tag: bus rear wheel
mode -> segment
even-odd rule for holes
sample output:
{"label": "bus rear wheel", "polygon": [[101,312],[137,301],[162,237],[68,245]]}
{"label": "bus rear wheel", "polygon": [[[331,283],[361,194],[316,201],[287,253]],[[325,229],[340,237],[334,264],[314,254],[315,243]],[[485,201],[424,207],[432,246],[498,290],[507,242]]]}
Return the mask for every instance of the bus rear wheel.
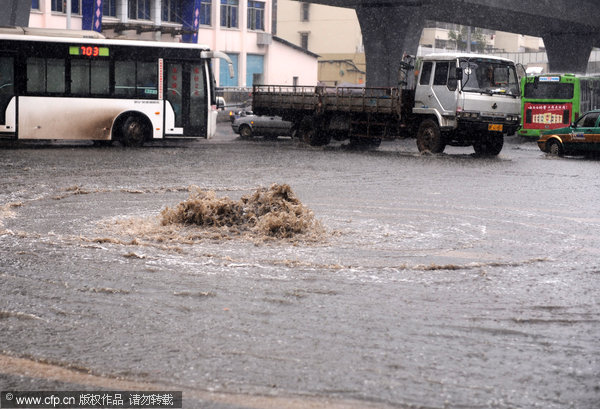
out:
{"label": "bus rear wheel", "polygon": [[129,116],[124,122],[122,128],[122,136],[121,143],[126,146],[131,147],[139,147],[143,145],[149,134],[147,126],[141,118],[136,116]]}

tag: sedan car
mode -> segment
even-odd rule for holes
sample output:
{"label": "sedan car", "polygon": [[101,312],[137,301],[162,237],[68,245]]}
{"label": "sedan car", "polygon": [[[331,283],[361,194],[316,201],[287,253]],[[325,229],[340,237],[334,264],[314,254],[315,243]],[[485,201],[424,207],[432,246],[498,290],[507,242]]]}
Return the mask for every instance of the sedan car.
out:
{"label": "sedan car", "polygon": [[235,133],[239,134],[241,138],[247,139],[256,136],[264,136],[265,138],[274,139],[280,136],[293,136],[293,128],[291,122],[282,120],[282,118],[277,116],[262,116],[251,114],[245,114],[233,120],[232,128]]}
{"label": "sedan car", "polygon": [[593,110],[584,114],[568,127],[551,130],[543,133],[537,142],[540,149],[545,152],[558,156],[589,153],[596,152],[600,152],[600,110]]}

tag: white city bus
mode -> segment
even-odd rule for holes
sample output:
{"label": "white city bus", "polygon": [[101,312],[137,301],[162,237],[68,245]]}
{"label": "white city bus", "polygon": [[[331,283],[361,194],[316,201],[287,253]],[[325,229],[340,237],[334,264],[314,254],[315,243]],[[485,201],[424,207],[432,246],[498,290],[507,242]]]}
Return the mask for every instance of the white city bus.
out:
{"label": "white city bus", "polygon": [[207,47],[196,44],[93,38],[102,36],[81,32],[53,32],[14,28],[0,30],[0,138],[26,140],[67,140],[118,141],[127,146],[138,146],[152,139],[194,137],[210,138],[215,132],[217,111],[214,81],[210,60],[219,57],[231,62],[224,53],[210,51]]}

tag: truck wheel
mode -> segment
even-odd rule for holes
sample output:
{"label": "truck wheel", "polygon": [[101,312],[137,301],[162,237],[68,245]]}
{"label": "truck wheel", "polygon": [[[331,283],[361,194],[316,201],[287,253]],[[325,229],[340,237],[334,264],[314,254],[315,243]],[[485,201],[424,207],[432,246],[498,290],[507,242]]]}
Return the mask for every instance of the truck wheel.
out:
{"label": "truck wheel", "polygon": [[242,125],[239,130],[240,137],[243,139],[248,139],[252,138],[253,135],[252,130],[249,126],[245,125]]}
{"label": "truck wheel", "polygon": [[503,135],[487,135],[473,145],[475,152],[478,156],[497,156],[501,151],[503,147]]}
{"label": "truck wheel", "polygon": [[122,136],[121,143],[126,146],[131,147],[138,147],[142,146],[144,142],[149,135],[148,127],[145,123],[140,117],[134,116],[129,116],[123,124],[122,131]]}
{"label": "truck wheel", "polygon": [[446,147],[437,122],[431,119],[425,119],[420,125],[417,134],[417,145],[419,152],[423,152],[428,151],[432,153],[442,153]]}
{"label": "truck wheel", "polygon": [[305,116],[302,120],[298,129],[299,137],[306,143],[312,146],[321,146],[326,145],[331,141],[327,136],[320,128],[315,122],[314,118],[310,116]]}

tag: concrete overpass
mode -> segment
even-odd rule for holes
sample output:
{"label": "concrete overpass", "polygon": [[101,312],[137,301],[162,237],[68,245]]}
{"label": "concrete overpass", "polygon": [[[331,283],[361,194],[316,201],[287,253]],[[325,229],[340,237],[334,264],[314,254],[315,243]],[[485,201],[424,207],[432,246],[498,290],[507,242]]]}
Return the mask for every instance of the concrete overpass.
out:
{"label": "concrete overpass", "polygon": [[0,26],[28,26],[29,16],[31,9],[31,0],[0,0]]}
{"label": "concrete overpass", "polygon": [[[416,53],[425,20],[453,23],[543,37],[551,70],[558,72],[585,72],[592,47],[600,45],[600,8],[597,1],[587,0],[379,0],[302,0],[309,2],[355,9],[361,26],[367,61],[367,81],[370,86],[387,86],[397,84],[397,72],[403,53]],[[0,0],[0,26],[28,25],[31,0]]]}
{"label": "concrete overpass", "polygon": [[453,23],[535,36],[543,38],[549,60],[550,70],[558,72],[585,72],[591,51],[594,46],[600,46],[600,8],[597,1],[584,0],[385,0],[302,0],[308,2],[355,9],[361,27],[365,49],[367,66],[367,82],[369,86],[385,86],[397,84],[397,72],[403,53],[415,54],[425,20]]}

